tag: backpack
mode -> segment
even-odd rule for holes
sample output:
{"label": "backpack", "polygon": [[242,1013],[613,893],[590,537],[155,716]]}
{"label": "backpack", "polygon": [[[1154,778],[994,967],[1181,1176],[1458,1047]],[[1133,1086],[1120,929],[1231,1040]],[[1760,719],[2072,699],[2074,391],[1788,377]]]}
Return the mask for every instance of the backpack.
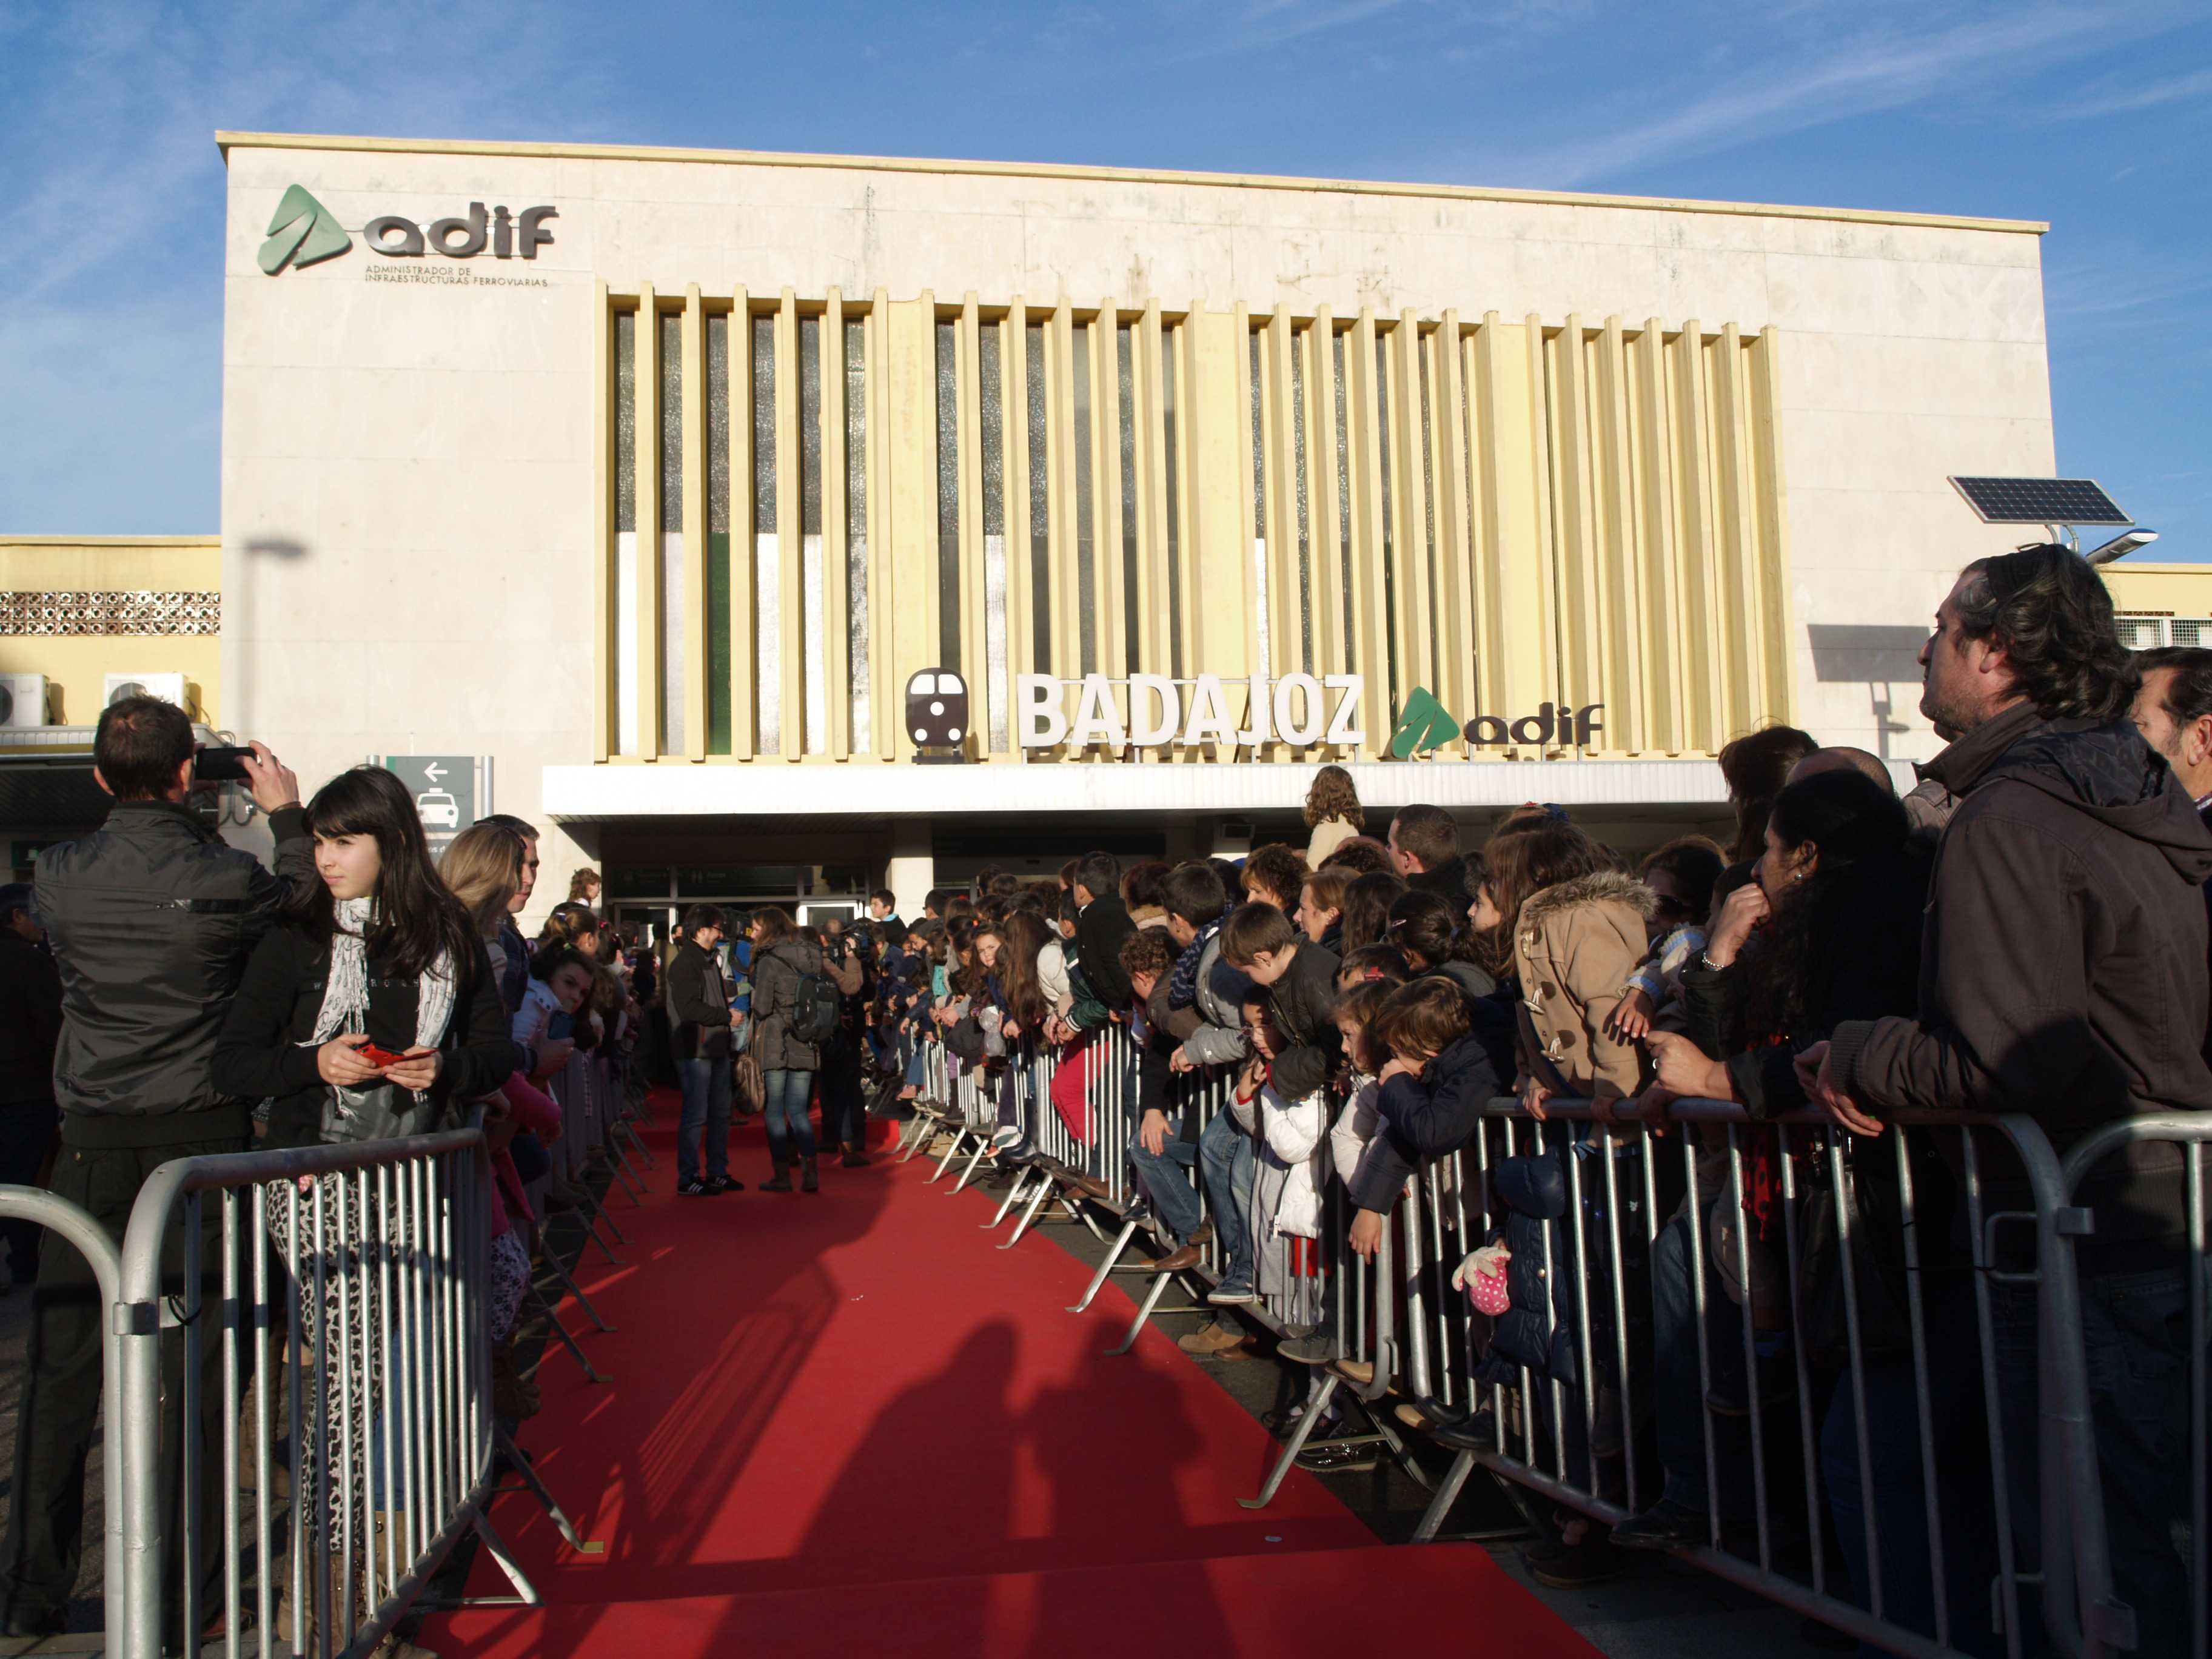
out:
{"label": "backpack", "polygon": [[834,981],[818,969],[798,975],[789,1036],[799,1043],[817,1047],[831,1040],[841,1027],[842,996]]}

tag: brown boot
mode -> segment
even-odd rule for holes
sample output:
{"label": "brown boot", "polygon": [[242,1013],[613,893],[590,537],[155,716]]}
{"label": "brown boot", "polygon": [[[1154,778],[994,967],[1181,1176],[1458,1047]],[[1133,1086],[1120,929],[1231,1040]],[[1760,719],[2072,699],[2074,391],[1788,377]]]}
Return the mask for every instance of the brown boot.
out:
{"label": "brown boot", "polygon": [[817,1157],[807,1154],[801,1158],[801,1191],[807,1193],[815,1193],[818,1191],[818,1171]]}
{"label": "brown boot", "polygon": [[789,1173],[791,1166],[787,1163],[775,1162],[774,1165],[774,1176],[769,1180],[760,1183],[757,1190],[762,1192],[788,1193],[793,1189]]}
{"label": "brown boot", "polygon": [[866,1156],[861,1143],[854,1140],[843,1143],[840,1156],[840,1164],[845,1167],[866,1167],[872,1162]]}

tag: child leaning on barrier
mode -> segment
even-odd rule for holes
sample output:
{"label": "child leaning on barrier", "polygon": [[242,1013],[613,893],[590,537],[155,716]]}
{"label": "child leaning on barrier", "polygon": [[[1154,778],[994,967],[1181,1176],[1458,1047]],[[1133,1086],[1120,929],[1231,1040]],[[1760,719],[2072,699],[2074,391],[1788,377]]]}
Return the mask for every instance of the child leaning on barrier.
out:
{"label": "child leaning on barrier", "polygon": [[1382,1011],[1396,988],[1387,981],[1358,982],[1340,997],[1333,1014],[1343,1042],[1347,1093],[1330,1134],[1337,1174],[1349,1189],[1355,1188],[1371,1146],[1382,1128],[1379,1073],[1390,1057],[1388,1049],[1381,1045],[1376,1033]]}
{"label": "child leaning on barrier", "polygon": [[1378,1127],[1351,1186],[1357,1211],[1348,1237],[1352,1249],[1371,1260],[1382,1238],[1382,1225],[1410,1177],[1429,1160],[1456,1151],[1473,1139],[1486,1104],[1498,1094],[1512,1048],[1510,1017],[1493,998],[1470,1004],[1451,980],[1431,976],[1393,991],[1370,1026],[1370,1052],[1390,1054],[1378,1077]]}
{"label": "child leaning on barrier", "polygon": [[1540,1118],[1553,1095],[1590,1098],[1595,1118],[1610,1122],[1613,1105],[1638,1094],[1644,1070],[1640,1048],[1606,1024],[1646,951],[1646,921],[1656,908],[1656,897],[1638,880],[1610,867],[1605,851],[1572,823],[1549,820],[1510,836],[1493,837],[1486,874],[1472,914],[1478,930],[1511,921],[1512,962],[1521,993],[1516,1018],[1522,1052],[1517,1088],[1532,1115]]}
{"label": "child leaning on barrier", "polygon": [[1609,1028],[1626,1038],[1642,1039],[1656,1027],[1678,1030],[1686,1016],[1682,973],[1705,950],[1708,938],[1707,912],[1711,908],[1715,884],[1725,867],[1718,848],[1704,836],[1689,836],[1670,842],[1654,852],[1643,863],[1644,881],[1655,896],[1655,910],[1646,929],[1652,951],[1631,978],[1625,994],[1608,1020]]}
{"label": "child leaning on barrier", "polygon": [[1240,1008],[1245,1031],[1255,1050],[1232,1097],[1239,1119],[1257,1138],[1257,1178],[1253,1223],[1260,1253],[1259,1290],[1262,1295],[1277,1295],[1287,1288],[1281,1279],[1285,1252],[1266,1248],[1278,1239],[1316,1239],[1319,1234],[1324,1133],[1327,1127],[1327,1080],[1302,1094],[1292,1093],[1281,1081],[1291,1046],[1274,996],[1256,986]]}

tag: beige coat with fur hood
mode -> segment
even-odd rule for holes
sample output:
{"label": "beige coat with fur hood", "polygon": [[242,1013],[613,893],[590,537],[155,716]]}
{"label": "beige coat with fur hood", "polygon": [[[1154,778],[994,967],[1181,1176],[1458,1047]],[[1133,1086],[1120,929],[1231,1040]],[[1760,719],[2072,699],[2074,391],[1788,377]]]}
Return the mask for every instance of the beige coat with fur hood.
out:
{"label": "beige coat with fur hood", "polygon": [[1644,923],[1657,908],[1653,891],[1626,873],[1606,871],[1558,884],[1533,895],[1522,906],[1516,930],[1516,951],[1523,1002],[1544,1058],[1564,1077],[1574,1096],[1632,1097],[1639,1091],[1642,1062],[1638,1046],[1607,1032],[1604,1022],[1625,993],[1632,973],[1649,953]]}

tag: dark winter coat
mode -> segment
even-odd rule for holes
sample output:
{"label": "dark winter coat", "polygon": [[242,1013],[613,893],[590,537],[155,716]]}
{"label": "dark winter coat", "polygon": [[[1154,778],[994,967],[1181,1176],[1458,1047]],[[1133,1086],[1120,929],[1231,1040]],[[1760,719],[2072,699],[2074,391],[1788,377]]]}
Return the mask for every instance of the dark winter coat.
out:
{"label": "dark winter coat", "polygon": [[[1923,771],[1961,799],[1942,834],[1925,915],[1917,1018],[1844,1022],[1832,1034],[1831,1063],[1852,1098],[1876,1114],[1908,1107],[2023,1113],[2039,1119],[2060,1153],[2099,1124],[2140,1112],[2212,1110],[2212,1074],[2203,1053],[2212,980],[2208,975],[2207,910],[2197,890],[2212,873],[2212,837],[2175,778],[2130,721],[2048,720],[2021,704],[1954,743]],[[2172,1145],[2142,1144],[2106,1158],[2079,1190],[2095,1212],[2095,1244],[2175,1235],[2182,1228],[2180,1157]],[[2017,1188],[1990,1199],[1996,1208],[2020,1207]]]}
{"label": "dark winter coat", "polygon": [[1748,1006],[1754,958],[1741,955],[1726,968],[1711,968],[1700,958],[1684,968],[1680,980],[1692,1030],[1714,1032],[1736,1097],[1753,1118],[1766,1119],[1802,1106],[1806,1097],[1796,1074],[1796,1054],[1829,1036],[1841,1022],[1911,1015],[1916,1003],[1924,884],[1917,861],[1902,855],[1868,864],[1854,871],[1834,927],[1826,939],[1816,942],[1802,1003],[1808,1012],[1788,1031],[1759,1029],[1759,1012]]}
{"label": "dark winter coat", "polygon": [[1384,1125],[1363,1159],[1352,1194],[1358,1206],[1387,1215],[1394,1206],[1407,1179],[1428,1162],[1458,1150],[1472,1141],[1488,1102],[1510,1091],[1516,1030],[1510,1008],[1497,999],[1486,999],[1474,1006],[1474,1028],[1429,1061],[1418,1076],[1399,1073],[1382,1085],[1376,1106]]}
{"label": "dark winter coat", "polygon": [[1467,888],[1467,865],[1464,857],[1455,854],[1449,861],[1434,870],[1416,872],[1407,875],[1405,878],[1410,890],[1434,893],[1452,902],[1455,910],[1463,912],[1473,896]]}
{"label": "dark winter coat", "polygon": [[1333,1017],[1339,958],[1318,945],[1299,943],[1287,968],[1269,990],[1274,1018],[1291,1044],[1272,1062],[1268,1079],[1279,1094],[1288,1100],[1300,1100],[1325,1086],[1336,1073],[1342,1054],[1342,1038]]}
{"label": "dark winter coat", "polygon": [[118,801],[100,830],[38,855],[33,905],[47,929],[64,988],[63,1025],[54,1061],[54,1094],[63,1110],[64,1141],[85,1148],[147,1147],[248,1137],[250,1103],[228,1097],[210,1078],[214,1054],[228,1007],[254,946],[272,926],[292,883],[313,879],[303,810],[291,807],[270,816],[278,861],[275,874],[248,853],[227,844],[191,810],[164,801]]}
{"label": "dark winter coat", "polygon": [[[301,1046],[313,1036],[323,1000],[331,953],[288,921],[266,934],[255,947],[223,1022],[212,1060],[213,1085],[222,1093],[270,1101],[265,1149],[320,1145],[327,1085],[319,1074],[317,1047]],[[403,1115],[410,1133],[428,1133],[441,1127],[449,1103],[456,1109],[498,1088],[515,1070],[516,1048],[486,954],[471,949],[461,954],[453,1009],[441,1047],[446,1056],[434,1085]],[[366,1032],[378,1047],[399,1053],[415,1046],[417,1024],[416,982],[374,957],[369,962]]]}
{"label": "dark winter coat", "polygon": [[727,1058],[731,1051],[728,989],[715,954],[688,939],[681,942],[669,961],[666,1006],[674,1023],[672,1045],[674,1057],[680,1060]]}
{"label": "dark winter coat", "polygon": [[58,971],[51,953],[9,928],[0,927],[0,1106],[51,1102],[55,1097],[54,1057],[62,1024],[63,990]]}
{"label": "dark winter coat", "polygon": [[1109,1010],[1125,1010],[1133,997],[1128,974],[1120,964],[1121,945],[1136,928],[1119,896],[1109,894],[1097,896],[1080,911],[1076,925],[1076,943],[1085,979],[1095,998]]}
{"label": "dark winter coat", "polygon": [[750,1050],[764,1071],[788,1070],[817,1071],[823,1059],[818,1046],[800,1042],[791,1035],[799,979],[805,975],[824,971],[821,949],[798,936],[788,936],[756,954],[753,968],[752,1018],[756,1029]]}

